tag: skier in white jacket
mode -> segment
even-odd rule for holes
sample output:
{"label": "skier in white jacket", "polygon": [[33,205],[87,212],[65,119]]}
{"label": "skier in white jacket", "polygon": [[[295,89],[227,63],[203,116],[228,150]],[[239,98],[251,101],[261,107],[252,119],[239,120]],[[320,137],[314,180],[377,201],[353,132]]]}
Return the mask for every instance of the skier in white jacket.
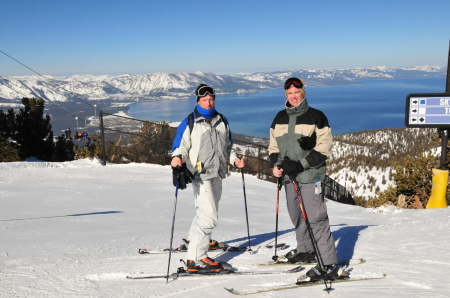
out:
{"label": "skier in white jacket", "polygon": [[[186,118],[179,126],[172,147],[172,158],[171,165],[175,173],[183,172],[181,176],[193,178],[193,187],[195,200],[196,214],[191,225],[188,238],[189,242],[187,256],[187,263],[188,271],[194,273],[200,270],[222,271],[224,266],[207,256],[213,228],[218,224],[218,206],[222,191],[222,180],[228,176],[228,163],[240,168],[245,167],[244,158],[238,158],[232,148],[233,144],[227,119],[215,110],[215,96],[213,88],[204,84],[200,84],[195,91],[198,104],[195,108],[193,113]],[[187,185],[181,181],[181,190]]]}

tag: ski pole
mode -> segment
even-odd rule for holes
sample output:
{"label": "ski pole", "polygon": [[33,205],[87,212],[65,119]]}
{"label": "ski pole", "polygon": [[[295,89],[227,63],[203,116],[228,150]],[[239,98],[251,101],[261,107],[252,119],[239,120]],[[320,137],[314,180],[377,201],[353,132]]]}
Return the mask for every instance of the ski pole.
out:
{"label": "ski pole", "polygon": [[281,184],[282,179],[280,176],[277,180],[277,184],[276,201],[276,219],[275,238],[275,253],[273,257],[272,256],[272,260],[276,261],[278,259],[277,252],[277,244],[278,228],[278,224],[279,206],[279,191],[281,190],[282,184]]}
{"label": "ski pole", "polygon": [[249,226],[248,215],[247,205],[246,194],[245,186],[244,173],[243,168],[241,168],[242,180],[243,186],[244,200],[245,206],[246,220],[247,224],[248,240],[248,247],[247,251],[252,251],[251,247],[250,238]]}
{"label": "ski pole", "polygon": [[[293,176],[293,174],[289,174],[290,179],[293,184],[295,192],[297,193],[297,197],[302,215],[303,219],[304,218],[311,241],[316,252],[319,265],[322,271],[326,270],[321,254],[319,250],[317,242],[315,238],[309,221],[307,215],[306,210],[304,206],[299,187]],[[325,286],[325,290],[329,292],[331,289],[331,284],[329,288],[326,281],[325,273],[324,275],[323,273],[323,278]]]}
{"label": "ski pole", "polygon": [[168,262],[168,266],[166,278],[166,283],[168,283],[169,274],[171,257],[172,249],[173,238],[175,221],[176,210],[177,202],[178,188],[179,184],[177,180],[176,184],[175,197],[174,203],[173,216],[171,232],[170,244],[169,257]]}

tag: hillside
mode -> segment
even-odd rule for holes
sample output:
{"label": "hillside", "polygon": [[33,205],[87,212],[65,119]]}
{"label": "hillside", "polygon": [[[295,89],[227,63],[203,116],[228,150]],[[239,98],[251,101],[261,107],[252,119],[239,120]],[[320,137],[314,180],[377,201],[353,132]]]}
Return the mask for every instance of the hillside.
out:
{"label": "hillside", "polygon": [[440,146],[441,146],[440,140],[436,129],[422,128],[403,128],[401,129],[387,129],[357,132],[338,135],[334,136],[334,141],[331,158],[328,162],[328,175],[342,185],[346,186],[350,193],[354,196],[360,196],[366,198],[374,196],[376,190],[384,191],[389,184],[393,183],[392,178],[393,164],[396,162],[401,164],[407,155],[413,156],[418,156],[423,153],[429,153],[438,158],[441,156]]}

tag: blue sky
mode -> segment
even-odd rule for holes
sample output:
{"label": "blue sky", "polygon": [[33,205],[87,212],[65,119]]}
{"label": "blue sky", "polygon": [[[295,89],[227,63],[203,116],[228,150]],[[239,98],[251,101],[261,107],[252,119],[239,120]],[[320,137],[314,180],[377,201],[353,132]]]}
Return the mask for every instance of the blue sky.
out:
{"label": "blue sky", "polygon": [[[0,50],[13,57],[41,74],[57,76],[80,74],[102,75],[139,74],[161,72],[181,72],[210,71],[217,74],[231,74],[292,69],[319,68],[346,68],[379,66],[404,67],[424,65],[447,65],[450,36],[450,0],[371,0],[235,1],[215,1],[175,0],[171,1],[63,0],[16,0],[0,2]],[[0,76],[35,74],[0,52]]]}

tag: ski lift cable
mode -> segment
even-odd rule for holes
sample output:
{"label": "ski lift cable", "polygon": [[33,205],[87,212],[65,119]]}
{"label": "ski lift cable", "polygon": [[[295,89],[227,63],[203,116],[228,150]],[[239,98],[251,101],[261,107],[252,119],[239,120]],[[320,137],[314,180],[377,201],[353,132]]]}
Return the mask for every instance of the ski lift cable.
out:
{"label": "ski lift cable", "polygon": [[[62,89],[72,94],[72,95],[88,105],[96,109],[96,106],[92,105],[79,97],[77,94],[69,90],[68,90],[61,86],[51,81],[47,78],[41,74],[32,69],[16,59],[7,54],[1,50],[0,51],[0,52],[12,59],[18,63],[22,65],[33,72],[42,77],[50,83],[57,87]],[[50,100],[49,102],[51,102]]]}

